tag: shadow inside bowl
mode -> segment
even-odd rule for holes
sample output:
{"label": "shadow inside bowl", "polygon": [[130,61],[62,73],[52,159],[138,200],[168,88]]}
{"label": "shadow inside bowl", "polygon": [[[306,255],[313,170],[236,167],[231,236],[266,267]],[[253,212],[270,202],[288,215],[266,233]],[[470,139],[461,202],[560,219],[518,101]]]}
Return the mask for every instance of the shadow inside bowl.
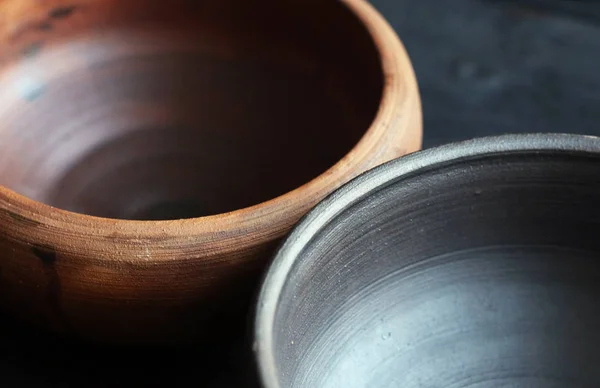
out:
{"label": "shadow inside bowl", "polygon": [[221,213],[246,207],[277,197],[317,177],[342,158],[359,140],[376,116],[384,83],[377,50],[366,29],[344,5],[338,2],[324,2],[318,10],[290,1],[175,1],[163,2],[94,0],[77,5],[45,9],[43,4],[18,17],[21,28],[4,28],[0,64],[0,184],[40,202],[79,213],[112,218],[142,220],[187,218]]}

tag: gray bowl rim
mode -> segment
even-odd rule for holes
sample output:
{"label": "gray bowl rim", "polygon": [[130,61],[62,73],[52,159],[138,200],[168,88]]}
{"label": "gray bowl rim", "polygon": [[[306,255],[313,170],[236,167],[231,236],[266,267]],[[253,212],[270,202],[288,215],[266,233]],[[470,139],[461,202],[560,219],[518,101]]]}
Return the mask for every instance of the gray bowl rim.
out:
{"label": "gray bowl rim", "polygon": [[280,388],[278,381],[271,334],[275,318],[276,308],[283,288],[297,258],[318,232],[328,225],[343,211],[367,196],[414,175],[459,162],[501,155],[525,153],[586,154],[600,156],[600,137],[579,134],[541,133],[528,133],[483,137],[470,140],[452,143],[416,152],[393,160],[363,173],[329,195],[300,220],[278,249],[263,279],[255,309],[253,349],[261,383],[265,388]]}

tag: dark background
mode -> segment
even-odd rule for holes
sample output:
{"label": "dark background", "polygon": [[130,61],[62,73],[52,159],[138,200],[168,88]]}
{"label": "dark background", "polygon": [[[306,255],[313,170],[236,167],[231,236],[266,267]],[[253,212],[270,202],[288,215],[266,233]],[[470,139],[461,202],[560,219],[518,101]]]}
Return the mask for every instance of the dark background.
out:
{"label": "dark background", "polygon": [[[412,59],[420,85],[424,111],[425,147],[480,136],[504,133],[533,132],[567,132],[599,134],[600,69],[600,5],[595,2],[555,0],[372,0],[373,4],[383,13],[400,35]],[[245,333],[236,333],[213,339],[215,343],[186,349],[111,349],[68,342],[20,327],[5,317],[0,317],[0,387],[68,387],[143,386],[254,387],[253,370],[244,340]]]}
{"label": "dark background", "polygon": [[373,0],[373,4],[385,15],[403,40],[413,62],[421,89],[424,111],[425,148],[452,141],[493,134],[523,132],[568,132],[599,134],[600,66],[600,2],[563,0]]}

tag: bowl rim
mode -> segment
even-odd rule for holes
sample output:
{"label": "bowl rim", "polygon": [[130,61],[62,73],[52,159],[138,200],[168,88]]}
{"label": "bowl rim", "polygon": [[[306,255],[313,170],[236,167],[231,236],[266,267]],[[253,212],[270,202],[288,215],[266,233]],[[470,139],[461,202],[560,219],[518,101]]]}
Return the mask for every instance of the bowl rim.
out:
{"label": "bowl rim", "polygon": [[[380,96],[380,103],[371,125],[348,153],[327,170],[312,180],[282,195],[258,204],[224,213],[200,217],[174,220],[142,221],[106,218],[77,213],[47,205],[20,194],[0,184],[0,211],[3,207],[20,219],[30,223],[48,225],[66,235],[80,236],[93,230],[93,235],[116,235],[115,240],[131,242],[140,237],[149,238],[168,235],[185,240],[200,236],[202,241],[209,242],[231,240],[227,251],[234,251],[233,246],[269,241],[283,236],[299,218],[330,192],[357,175],[355,171],[369,169],[381,156],[381,148],[387,147],[386,136],[392,124],[399,119],[407,120],[406,116],[418,104],[414,114],[420,121],[420,102],[418,98],[405,98],[413,93],[418,94],[413,68],[405,49],[395,32],[379,12],[364,0],[341,0],[342,5],[346,6],[361,23],[377,51],[380,60],[384,83]],[[401,129],[403,138],[418,136],[419,146],[421,141],[420,124],[418,128],[407,126]],[[251,237],[247,230],[252,230]],[[213,254],[220,250],[215,248]]]}
{"label": "bowl rim", "polygon": [[546,152],[580,154],[600,156],[600,137],[576,134],[525,133],[483,137],[448,144],[420,151],[385,163],[358,176],[328,196],[301,219],[278,249],[269,268],[263,278],[255,308],[253,350],[260,380],[265,388],[279,388],[277,369],[273,352],[273,340],[271,336],[280,296],[289,274],[293,269],[297,258],[318,233],[345,210],[370,195],[414,175],[459,162],[493,156],[527,152]]}

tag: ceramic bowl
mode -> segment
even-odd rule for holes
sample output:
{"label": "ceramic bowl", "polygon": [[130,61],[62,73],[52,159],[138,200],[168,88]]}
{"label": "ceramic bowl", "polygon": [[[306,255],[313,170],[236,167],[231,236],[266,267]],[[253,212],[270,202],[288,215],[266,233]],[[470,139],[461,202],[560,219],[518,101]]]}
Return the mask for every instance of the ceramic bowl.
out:
{"label": "ceramic bowl", "polygon": [[228,0],[121,1],[111,0],[7,0],[0,2],[0,307],[18,318],[75,338],[121,342],[183,342],[224,331],[240,314],[275,243],[320,199],[359,173],[388,160],[419,149],[421,142],[421,112],[416,80],[408,57],[396,34],[377,11],[364,1]]}
{"label": "ceramic bowl", "polygon": [[600,294],[600,205],[600,138],[574,135],[512,135],[475,140],[424,151],[380,166],[350,182],[316,207],[295,229],[276,255],[264,282],[257,307],[254,345],[263,384],[265,388],[335,387],[356,388],[479,387],[592,387],[600,385],[600,343],[598,298]]}

